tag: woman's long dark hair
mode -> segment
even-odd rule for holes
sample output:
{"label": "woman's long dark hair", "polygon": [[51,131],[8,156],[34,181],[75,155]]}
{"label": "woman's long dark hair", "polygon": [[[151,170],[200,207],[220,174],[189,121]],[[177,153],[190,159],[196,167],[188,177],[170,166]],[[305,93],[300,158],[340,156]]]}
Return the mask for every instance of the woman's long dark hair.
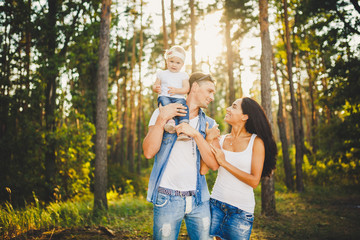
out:
{"label": "woman's long dark hair", "polygon": [[270,176],[272,172],[276,166],[277,146],[273,136],[270,124],[267,118],[263,109],[257,102],[250,98],[244,97],[242,100],[241,106],[243,114],[248,115],[248,119],[245,125],[246,130],[250,133],[254,133],[261,138],[264,143],[265,149],[265,158],[264,165],[262,173],[262,177]]}

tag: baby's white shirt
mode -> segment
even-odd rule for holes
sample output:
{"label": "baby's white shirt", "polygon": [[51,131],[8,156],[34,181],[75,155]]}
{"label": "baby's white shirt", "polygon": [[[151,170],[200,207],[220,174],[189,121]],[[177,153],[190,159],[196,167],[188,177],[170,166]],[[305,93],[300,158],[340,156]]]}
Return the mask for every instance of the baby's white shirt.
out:
{"label": "baby's white shirt", "polygon": [[160,80],[161,86],[161,92],[158,96],[164,96],[176,98],[185,98],[185,94],[176,94],[171,96],[168,92],[170,87],[178,88],[182,88],[183,87],[182,82],[183,84],[183,80],[185,80],[189,79],[189,75],[185,72],[177,72],[175,73],[168,70],[159,70],[157,73],[157,78],[161,79]]}

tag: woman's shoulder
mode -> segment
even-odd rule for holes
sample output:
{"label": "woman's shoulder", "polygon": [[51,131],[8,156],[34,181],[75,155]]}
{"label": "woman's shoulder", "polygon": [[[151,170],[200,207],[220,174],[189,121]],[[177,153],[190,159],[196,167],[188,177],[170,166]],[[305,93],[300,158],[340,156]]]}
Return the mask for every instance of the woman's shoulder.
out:
{"label": "woman's shoulder", "polygon": [[255,134],[253,134],[254,138],[254,145],[253,143],[254,148],[264,148],[264,143],[262,139]]}

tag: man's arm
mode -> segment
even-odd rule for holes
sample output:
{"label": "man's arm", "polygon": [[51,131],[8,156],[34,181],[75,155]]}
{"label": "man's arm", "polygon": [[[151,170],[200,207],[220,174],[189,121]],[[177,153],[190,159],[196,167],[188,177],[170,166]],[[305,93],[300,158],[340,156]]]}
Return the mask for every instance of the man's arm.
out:
{"label": "man's arm", "polygon": [[205,140],[201,133],[186,123],[182,123],[175,127],[178,134],[183,133],[193,138],[194,138],[195,141],[200,152],[201,157],[202,159],[209,168],[213,170],[217,170],[219,166],[219,165],[216,160],[216,159],[211,150],[210,144]]}
{"label": "man's arm", "polygon": [[[215,146],[220,148],[219,140],[220,136],[220,129],[219,131],[218,126],[216,123],[210,130],[209,128],[209,124],[210,123],[206,122],[206,136],[205,140],[211,145],[215,145]],[[207,174],[209,168],[203,160],[201,158],[201,161],[200,174],[203,175]]]}
{"label": "man's arm", "polygon": [[159,115],[156,120],[155,125],[150,126],[147,134],[143,142],[143,148],[144,156],[148,159],[152,158],[156,155],[159,150],[161,146],[162,138],[163,136],[164,126],[168,120],[176,116],[185,116],[186,111],[186,107],[178,103],[174,103],[166,105],[163,108],[160,104],[159,109]]}

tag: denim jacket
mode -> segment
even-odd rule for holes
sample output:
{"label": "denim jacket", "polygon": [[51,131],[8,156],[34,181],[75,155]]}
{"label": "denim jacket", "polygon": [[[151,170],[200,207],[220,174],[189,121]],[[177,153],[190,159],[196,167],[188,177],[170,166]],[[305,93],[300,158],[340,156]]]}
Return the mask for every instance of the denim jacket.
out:
{"label": "denim jacket", "polygon": [[[158,193],[157,189],[158,189],[161,179],[167,164],[172,149],[175,143],[177,138],[177,134],[171,134],[165,131],[163,135],[162,143],[160,149],[155,157],[154,163],[150,177],[148,186],[147,199],[148,201],[153,203],[156,201]],[[205,201],[209,200],[210,196],[205,176],[200,174],[200,153],[198,147],[196,147],[197,155],[197,173],[196,194],[195,196],[196,200],[196,204],[198,205]],[[199,131],[205,139],[206,133],[205,134],[206,126],[206,122],[210,123],[209,124],[209,128],[212,128],[215,122],[214,120],[206,116],[204,112],[199,108]]]}

